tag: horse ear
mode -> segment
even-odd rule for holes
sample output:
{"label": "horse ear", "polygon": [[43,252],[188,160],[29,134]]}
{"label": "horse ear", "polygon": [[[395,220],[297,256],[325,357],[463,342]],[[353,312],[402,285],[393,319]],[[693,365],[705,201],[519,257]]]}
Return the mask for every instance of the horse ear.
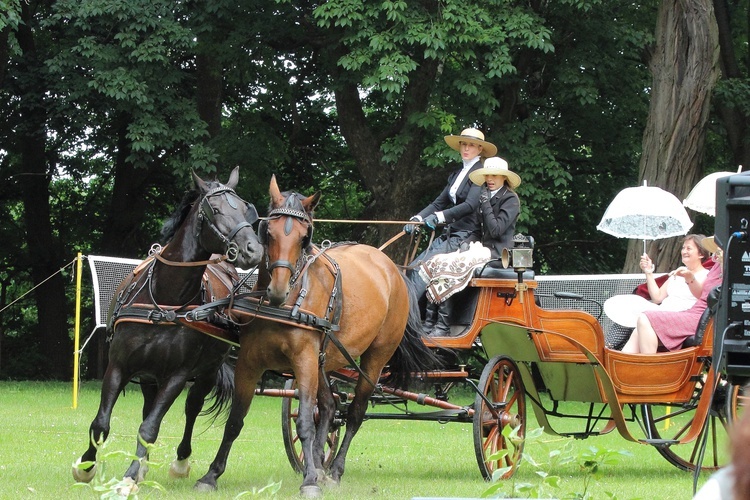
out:
{"label": "horse ear", "polygon": [[234,189],[238,183],[239,179],[239,168],[238,166],[233,169],[233,170],[230,175],[230,177],[226,185],[228,187],[231,189]]}
{"label": "horse ear", "polygon": [[196,188],[198,188],[201,192],[205,192],[204,193],[208,191],[208,187],[206,183],[196,174],[194,170],[191,170],[192,177]]}
{"label": "horse ear", "polygon": [[280,207],[284,202],[284,198],[280,191],[274,174],[271,179],[269,191],[271,202],[272,207]]}
{"label": "horse ear", "polygon": [[307,212],[313,212],[316,208],[320,200],[321,192],[318,191],[314,194],[302,200],[302,204]]}

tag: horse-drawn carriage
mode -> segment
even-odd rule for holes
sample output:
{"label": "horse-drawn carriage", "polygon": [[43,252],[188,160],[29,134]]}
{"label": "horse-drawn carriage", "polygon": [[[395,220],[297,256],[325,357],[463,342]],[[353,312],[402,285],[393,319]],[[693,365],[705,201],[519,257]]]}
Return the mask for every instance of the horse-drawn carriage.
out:
{"label": "horse-drawn carriage", "polygon": [[[200,330],[206,318],[221,319],[227,331],[237,335],[238,354],[235,395],[221,447],[207,474],[195,486],[213,488],[226,466],[229,451],[255,395],[282,396],[282,428],[287,454],[293,467],[304,474],[302,493],[313,497],[319,493],[318,482],[325,469],[335,482],[341,478],[348,445],[366,418],[397,418],[472,423],[477,462],[483,478],[512,476],[519,464],[524,440],[510,439],[507,429],[512,427],[522,439],[526,429],[528,403],[545,432],[583,438],[617,430],[626,440],[652,445],[671,463],[683,469],[715,469],[727,463],[726,430],[743,404],[743,392],[721,380],[712,363],[713,323],[710,318],[682,350],[646,355],[624,353],[607,348],[601,322],[590,313],[574,309],[558,310],[540,307],[539,282],[530,269],[529,253],[519,254],[511,268],[489,265],[477,271],[468,288],[472,312],[468,326],[457,337],[422,338],[420,317],[414,312],[415,297],[394,264],[378,250],[362,245],[312,245],[312,211],[318,198],[280,192],[272,180],[270,217],[261,223],[258,234],[265,250],[265,264],[261,264],[256,293],[234,295],[186,309],[170,318],[182,327]],[[472,405],[451,404],[447,393],[458,384],[468,384],[476,394]],[[267,369],[288,376],[284,389],[257,386]],[[398,408],[407,402],[434,407],[434,411],[411,412]],[[399,411],[366,413],[368,405],[385,402]],[[435,394],[408,392],[403,381],[434,389]],[[419,356],[442,361],[443,367],[428,369]],[[481,363],[481,374],[470,367]]]}
{"label": "horse-drawn carriage", "polygon": [[[539,283],[530,272],[486,267],[478,272],[469,286],[479,295],[470,325],[457,337],[426,339],[427,344],[444,352],[451,350],[457,363],[439,370],[414,374],[414,381],[434,390],[435,394],[414,393],[383,385],[373,397],[373,404],[381,403],[395,408],[394,412],[369,412],[368,419],[408,419],[472,423],[475,451],[480,473],[488,480],[501,468],[501,478],[510,478],[518,467],[524,442],[508,438],[506,427],[519,427],[518,436],[524,436],[529,406],[546,433],[585,438],[617,430],[625,440],[651,445],[674,466],[691,472],[698,466],[711,471],[728,463],[727,428],[745,403],[741,389],[718,378],[712,363],[713,320],[703,323],[703,328],[681,350],[647,355],[627,354],[608,348],[600,322],[588,312],[574,309],[542,309],[535,294]],[[302,458],[294,428],[294,380],[290,378],[284,391],[258,389],[258,393],[286,398],[282,406],[282,430],[290,464],[300,471]],[[473,405],[456,405],[449,402],[448,389],[464,382],[476,391]],[[346,424],[345,408],[351,396],[343,390],[337,398],[341,408],[328,440],[331,456],[338,442],[338,426]],[[349,368],[332,373],[332,387],[349,387],[359,374]],[[409,412],[395,407],[405,401],[433,407],[434,411]],[[485,362],[480,374],[471,371],[469,358]],[[560,297],[570,299],[572,294],[561,293]]]}

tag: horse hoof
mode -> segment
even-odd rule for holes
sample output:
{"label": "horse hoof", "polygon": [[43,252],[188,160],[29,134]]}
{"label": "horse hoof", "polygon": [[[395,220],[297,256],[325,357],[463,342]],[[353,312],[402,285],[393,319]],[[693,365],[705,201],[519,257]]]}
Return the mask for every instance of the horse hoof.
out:
{"label": "horse hoof", "polygon": [[316,485],[312,485],[308,486],[300,486],[300,495],[305,498],[322,498],[322,491],[320,487]]}
{"label": "horse hoof", "polygon": [[335,487],[339,486],[339,483],[336,481],[328,474],[324,470],[320,469],[316,469],[317,474],[318,478],[317,480],[318,484],[328,488]]}
{"label": "horse hoof", "polygon": [[169,477],[176,479],[183,479],[189,477],[190,469],[189,459],[185,459],[183,460],[174,460],[171,464],[169,472]]}
{"label": "horse hoof", "polygon": [[137,478],[135,483],[139,483],[145,480],[146,475],[148,471],[148,466],[144,464],[141,464],[138,470]]}
{"label": "horse hoof", "polygon": [[214,485],[207,484],[200,481],[199,482],[198,480],[194,486],[194,490],[201,492],[212,492],[217,490],[218,488]]}
{"label": "horse hoof", "polygon": [[138,491],[138,487],[134,479],[129,477],[125,477],[121,482],[116,489],[117,495],[127,498]]}
{"label": "horse hoof", "polygon": [[79,467],[81,460],[79,457],[72,467],[72,474],[75,481],[81,483],[88,483],[92,480],[95,475],[96,471],[96,463],[89,471],[83,470],[85,469]]}

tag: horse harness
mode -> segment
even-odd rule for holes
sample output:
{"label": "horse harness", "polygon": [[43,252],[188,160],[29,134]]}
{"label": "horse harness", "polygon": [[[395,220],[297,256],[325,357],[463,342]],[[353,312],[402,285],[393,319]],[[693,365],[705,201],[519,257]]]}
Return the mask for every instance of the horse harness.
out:
{"label": "horse harness", "polygon": [[[174,265],[202,265],[212,261],[197,263],[173,263],[160,258],[160,251],[152,252],[153,256],[138,267],[137,272],[148,267],[147,276],[137,293],[133,293],[139,282],[136,271],[118,296],[110,323],[112,327],[121,321],[142,322],[157,324],[182,324],[236,346],[240,345],[237,327],[244,325],[234,317],[249,317],[248,322],[259,318],[307,329],[322,331],[324,335],[319,355],[321,369],[325,362],[325,353],[328,342],[332,342],[352,366],[372,385],[376,386],[362,370],[334,333],[339,330],[342,311],[342,285],[339,265],[326,251],[332,247],[356,244],[352,242],[340,242],[333,244],[326,240],[320,247],[312,245],[313,223],[307,212],[287,207],[271,210],[268,219],[260,221],[257,233],[262,244],[267,244],[267,220],[284,216],[289,217],[283,229],[287,235],[291,232],[293,219],[303,220],[308,226],[307,234],[302,242],[303,253],[297,263],[281,260],[266,263],[269,272],[277,267],[284,267],[291,271],[290,288],[294,289],[301,277],[300,288],[293,306],[273,307],[264,302],[263,292],[252,292],[244,294],[232,294],[228,297],[210,301],[202,300],[202,305],[158,306],[151,293],[150,286],[155,260]],[[320,258],[334,278],[326,309],[322,317],[303,309],[302,305],[308,292],[308,268]],[[248,221],[241,222],[225,237],[214,224],[213,210],[208,202],[209,197],[224,194],[228,203],[237,208],[228,192],[235,193],[229,188],[221,186],[208,192],[203,198],[200,205],[198,234],[200,234],[202,222],[206,221],[211,229],[227,245],[227,260],[233,261],[237,254],[237,246],[231,239],[243,228],[252,224]],[[147,284],[152,304],[139,304],[129,303]],[[200,291],[205,299],[206,281],[205,276]],[[235,285],[228,288],[236,290],[239,286]]]}
{"label": "horse harness", "polygon": [[[284,226],[284,231],[287,236],[291,233],[293,220],[297,219],[303,222],[307,225],[307,233],[301,244],[303,251],[301,258],[305,258],[307,249],[311,246],[313,233],[313,223],[311,217],[307,212],[289,207],[280,207],[270,211],[268,217],[260,222],[258,228],[258,237],[262,245],[267,245],[268,220],[277,219],[283,216],[288,216]],[[299,262],[295,265],[288,261],[284,260],[279,260],[269,263],[267,253],[266,258],[267,269],[269,273],[277,267],[288,268],[293,275],[289,285],[293,285],[299,274],[300,267]],[[292,193],[290,197],[298,197],[298,193]]]}
{"label": "horse harness", "polygon": [[[341,274],[339,264],[326,252],[331,248],[347,245],[353,245],[357,242],[340,242],[332,244],[328,241],[324,241],[321,247],[312,246],[310,255],[303,251],[303,264],[291,267],[292,274],[289,285],[293,288],[301,275],[302,280],[293,306],[274,307],[263,303],[263,294],[254,293],[241,295],[234,299],[234,303],[229,309],[231,314],[250,316],[251,320],[258,318],[309,329],[322,331],[324,335],[319,354],[319,365],[326,384],[330,384],[326,375],[322,369],[325,363],[325,354],[328,342],[332,342],[352,367],[369,383],[374,387],[378,387],[361,368],[335,334],[339,330],[343,304]],[[327,306],[322,317],[302,309],[302,304],[308,292],[308,269],[319,258],[334,278]],[[203,308],[210,309],[213,304],[207,304],[191,312],[194,318],[200,315]],[[223,299],[215,304],[224,306],[230,299]],[[281,261],[283,266],[287,261]]]}
{"label": "horse harness", "polygon": [[[108,328],[111,336],[117,323],[124,321],[158,324],[163,323],[183,323],[200,331],[237,345],[237,334],[229,332],[227,328],[222,328],[215,324],[189,325],[192,321],[188,316],[188,312],[197,307],[198,299],[203,304],[216,300],[210,277],[217,279],[228,289],[234,291],[240,287],[239,277],[234,269],[224,265],[222,261],[234,262],[239,254],[238,246],[233,239],[243,229],[250,226],[258,220],[258,214],[254,205],[241,199],[232,188],[221,184],[205,193],[199,203],[197,218],[196,238],[200,238],[204,223],[218,238],[225,245],[225,255],[210,260],[185,262],[168,260],[161,255],[164,249],[158,244],[153,245],[149,252],[149,257],[136,267],[129,277],[119,288],[119,292],[112,307]],[[194,297],[181,306],[166,306],[158,304],[153,295],[152,281],[156,260],[166,265],[177,267],[186,267],[207,266],[201,281],[201,287]],[[216,227],[214,211],[209,199],[222,195],[233,210],[239,207],[237,199],[246,206],[245,220],[240,222],[226,236]],[[150,303],[133,303],[144,289],[147,290]],[[145,270],[145,278],[141,278]]]}
{"label": "horse harness", "polygon": [[[326,252],[329,248],[352,243],[338,243],[334,245],[324,243],[323,247],[312,246],[310,254],[306,254],[299,265],[293,269],[293,279],[289,281],[294,287],[301,276],[298,292],[293,305],[271,306],[266,302],[264,292],[260,291],[238,294],[208,303],[189,311],[186,315],[189,321],[204,321],[216,317],[217,310],[223,311],[230,322],[237,326],[243,326],[258,318],[307,329],[328,332],[338,331],[342,308],[341,277],[339,266]],[[308,269],[319,257],[334,277],[334,281],[325,312],[321,316],[303,308],[303,302],[308,293]]]}
{"label": "horse harness", "polygon": [[[125,282],[120,287],[112,306],[108,323],[109,339],[114,335],[115,327],[122,322],[130,322],[156,324],[182,324],[234,345],[239,345],[237,332],[226,322],[222,324],[220,318],[212,318],[212,322],[204,321],[194,324],[189,314],[200,305],[217,300],[217,286],[234,291],[242,285],[242,281],[234,268],[223,263],[224,257],[200,262],[207,267],[201,279],[200,288],[194,297],[182,305],[176,306],[158,304],[153,296],[151,285],[155,263],[159,258],[158,253],[154,253],[136,267]],[[134,302],[145,289],[148,293],[148,302]]]}

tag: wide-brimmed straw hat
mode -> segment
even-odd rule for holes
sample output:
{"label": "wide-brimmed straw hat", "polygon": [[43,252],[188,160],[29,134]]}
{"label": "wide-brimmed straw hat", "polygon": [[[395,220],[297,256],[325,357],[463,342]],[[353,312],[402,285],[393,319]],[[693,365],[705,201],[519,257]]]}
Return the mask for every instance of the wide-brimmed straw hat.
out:
{"label": "wide-brimmed straw hat", "polygon": [[497,147],[493,144],[486,141],[483,133],[477,129],[473,128],[467,128],[462,131],[460,135],[449,135],[444,137],[446,143],[453,149],[460,152],[460,142],[468,142],[481,145],[483,149],[481,155],[484,157],[491,157],[497,155]]}
{"label": "wide-brimmed straw hat", "polygon": [[718,252],[719,248],[715,240],[715,236],[711,236],[702,239],[701,244],[705,250],[712,254],[716,254]]}
{"label": "wide-brimmed straw hat", "polygon": [[508,163],[503,159],[499,157],[492,157],[484,160],[483,167],[472,172],[469,175],[471,181],[480,186],[484,184],[486,175],[496,175],[503,176],[507,179],[511,189],[517,188],[521,183],[521,179],[519,175],[509,170]]}

